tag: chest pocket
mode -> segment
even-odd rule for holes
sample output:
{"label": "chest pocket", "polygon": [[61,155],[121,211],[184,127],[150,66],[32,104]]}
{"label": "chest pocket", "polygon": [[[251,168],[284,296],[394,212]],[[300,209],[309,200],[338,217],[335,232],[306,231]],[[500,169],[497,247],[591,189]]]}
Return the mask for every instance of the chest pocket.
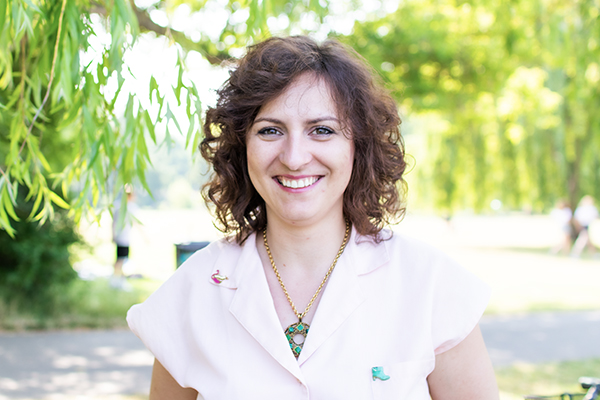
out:
{"label": "chest pocket", "polygon": [[425,360],[412,361],[380,366],[382,367],[372,371],[374,377],[371,384],[374,400],[430,400],[429,390],[426,378],[434,368],[434,359],[427,359]]}

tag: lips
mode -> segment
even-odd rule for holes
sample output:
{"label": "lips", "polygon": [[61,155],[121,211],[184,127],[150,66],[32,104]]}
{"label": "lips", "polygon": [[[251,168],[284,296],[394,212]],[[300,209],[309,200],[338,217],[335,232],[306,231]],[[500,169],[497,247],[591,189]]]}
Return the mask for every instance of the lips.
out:
{"label": "lips", "polygon": [[304,188],[312,185],[319,180],[319,177],[315,176],[298,179],[292,179],[278,176],[276,179],[283,186],[289,188],[295,189],[300,188]]}

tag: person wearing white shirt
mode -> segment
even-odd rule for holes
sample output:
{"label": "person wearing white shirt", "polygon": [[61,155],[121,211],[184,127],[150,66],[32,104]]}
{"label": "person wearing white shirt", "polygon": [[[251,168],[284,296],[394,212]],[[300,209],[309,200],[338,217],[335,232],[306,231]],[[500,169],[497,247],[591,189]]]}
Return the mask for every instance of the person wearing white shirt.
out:
{"label": "person wearing white shirt", "polygon": [[588,248],[589,252],[593,254],[596,252],[596,248],[592,242],[589,233],[589,228],[592,222],[596,220],[599,215],[592,196],[586,194],[580,201],[574,213],[574,218],[578,231],[577,239],[573,245],[572,254],[573,257],[580,257],[583,251]]}

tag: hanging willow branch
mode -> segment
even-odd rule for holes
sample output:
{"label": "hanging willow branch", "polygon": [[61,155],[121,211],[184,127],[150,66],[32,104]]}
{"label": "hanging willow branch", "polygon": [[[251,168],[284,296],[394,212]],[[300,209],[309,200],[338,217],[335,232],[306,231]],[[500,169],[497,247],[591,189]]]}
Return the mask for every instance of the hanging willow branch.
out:
{"label": "hanging willow branch", "polygon": [[19,151],[19,156],[24,148],[28,138],[30,135],[34,126],[35,122],[39,116],[49,97],[51,91],[51,87],[54,79],[57,57],[58,53],[62,30],[63,22],[66,6],[67,0],[63,0],[58,24],[57,37],[55,44],[53,58],[51,67],[50,76],[47,89],[45,96],[41,104],[33,118],[23,142]]}

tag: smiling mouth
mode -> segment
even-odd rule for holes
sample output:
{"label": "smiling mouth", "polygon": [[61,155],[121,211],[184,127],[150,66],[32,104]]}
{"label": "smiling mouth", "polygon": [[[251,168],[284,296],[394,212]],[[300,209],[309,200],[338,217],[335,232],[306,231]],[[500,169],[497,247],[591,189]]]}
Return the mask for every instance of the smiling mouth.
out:
{"label": "smiling mouth", "polygon": [[309,177],[301,179],[289,179],[281,177],[277,177],[277,181],[283,186],[285,187],[294,189],[299,188],[304,188],[312,185],[319,180],[319,177]]}

